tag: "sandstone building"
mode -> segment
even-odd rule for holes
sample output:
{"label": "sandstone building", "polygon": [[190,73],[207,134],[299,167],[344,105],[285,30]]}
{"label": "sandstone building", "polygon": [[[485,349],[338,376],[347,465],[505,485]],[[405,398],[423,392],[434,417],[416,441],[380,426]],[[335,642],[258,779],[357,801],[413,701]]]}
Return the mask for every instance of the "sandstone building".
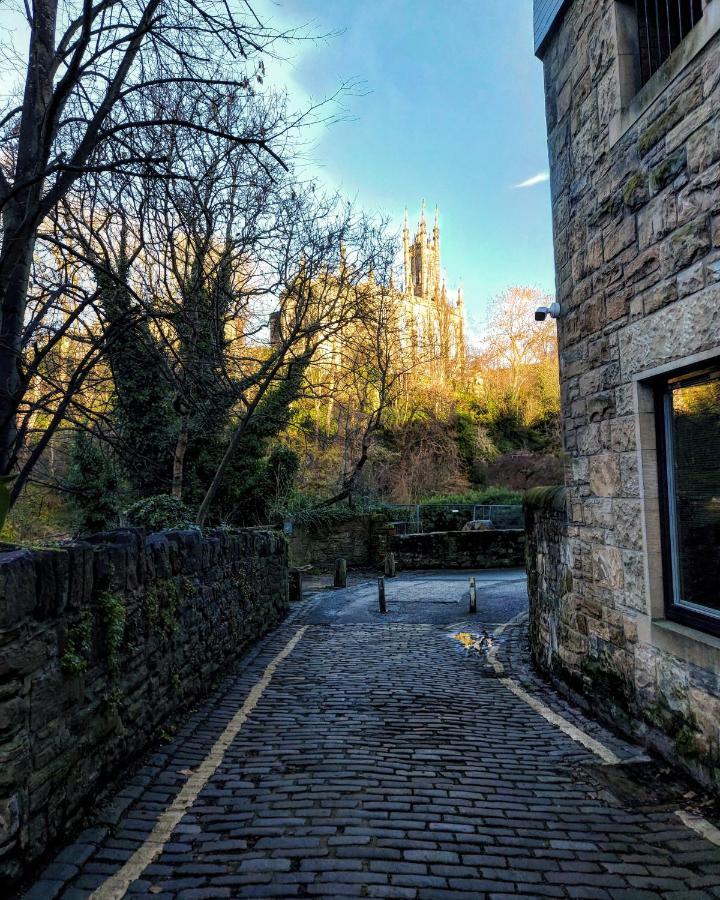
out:
{"label": "sandstone building", "polygon": [[[403,233],[402,288],[396,287],[392,273],[389,285],[376,284],[372,273],[347,279],[358,296],[366,291],[384,301],[393,311],[388,327],[394,336],[398,355],[402,356],[402,365],[410,368],[414,379],[443,383],[460,374],[466,361],[463,289],[459,288],[454,296],[449,293],[441,261],[439,214],[436,207],[433,230],[429,234],[424,200],[419,221],[412,239],[406,212]],[[316,356],[316,363],[327,368],[343,368],[342,358],[356,343],[358,329],[354,323],[347,328],[334,330]],[[272,314],[269,322],[271,342],[280,342],[287,327],[284,318],[292,322],[296,311],[293,304],[284,298],[282,309]],[[318,279],[323,284],[331,282],[337,276],[331,275],[328,281]]]}
{"label": "sandstone building", "polygon": [[455,298],[450,296],[442,268],[438,211],[436,207],[432,235],[428,234],[424,201],[419,223],[412,241],[406,214],[403,232],[403,262],[404,286],[397,299],[403,327],[404,340],[416,358],[433,358],[440,361],[442,371],[446,376],[465,361],[465,351],[463,290],[459,288]]}
{"label": "sandstone building", "polygon": [[720,86],[720,0],[535,0],[536,50],[544,65],[552,196],[565,450],[568,455],[566,519],[553,495],[546,510],[535,510],[532,637],[536,657],[556,674],[588,694],[617,721],[710,780],[720,781]]}

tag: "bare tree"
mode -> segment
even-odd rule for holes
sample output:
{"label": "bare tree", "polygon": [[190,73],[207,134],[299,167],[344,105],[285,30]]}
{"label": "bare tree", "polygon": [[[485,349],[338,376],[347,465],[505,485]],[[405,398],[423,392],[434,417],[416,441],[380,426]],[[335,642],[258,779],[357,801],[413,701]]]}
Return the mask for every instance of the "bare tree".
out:
{"label": "bare tree", "polygon": [[[34,298],[30,274],[50,249],[45,237],[48,223],[58,222],[61,205],[91,176],[120,172],[129,179],[176,177],[166,140],[168,131],[202,133],[245,148],[261,168],[268,159],[279,165],[292,124],[283,116],[274,123],[254,115],[253,98],[264,74],[265,59],[281,36],[262,26],[249,3],[227,3],[222,0],[126,0],[73,0],[61,6],[57,0],[37,0],[17,8],[27,21],[29,44],[27,58],[19,63],[25,73],[22,96],[0,113],[0,136],[4,145],[0,161],[0,212],[3,230],[0,248],[0,476],[10,473],[19,462],[28,423],[22,421],[22,406],[43,360],[26,356],[58,298],[57,293]],[[58,344],[70,328],[80,328],[84,310],[94,302],[89,289],[77,303],[72,290],[83,278],[76,261],[67,264],[68,276],[62,286],[65,320],[51,340]],[[97,362],[96,346],[79,363],[56,404],[45,401],[49,434],[62,421],[75,391]],[[247,104],[247,115],[233,117],[231,130],[220,126],[216,115],[229,101]],[[167,85],[183,88],[167,105]]]}
{"label": "bare tree", "polygon": [[[258,293],[270,294],[264,288],[280,279],[280,305],[273,311],[269,343],[243,340],[235,363],[243,375],[237,383],[238,409],[236,421],[225,452],[198,511],[198,525],[204,523],[231,460],[245,432],[274,384],[297,373],[299,367],[303,374],[314,358],[324,353],[338,335],[369,320],[372,308],[377,304],[375,287],[365,274],[373,270],[386,272],[391,264],[396,246],[385,237],[384,223],[376,223],[356,214],[349,204],[343,204],[335,197],[321,201],[312,188],[304,195],[293,190],[291,195],[292,225],[278,245],[276,254],[269,254],[260,271],[254,272],[247,282]],[[257,333],[250,317],[246,329],[251,336]],[[312,389],[305,380],[297,395]]]}

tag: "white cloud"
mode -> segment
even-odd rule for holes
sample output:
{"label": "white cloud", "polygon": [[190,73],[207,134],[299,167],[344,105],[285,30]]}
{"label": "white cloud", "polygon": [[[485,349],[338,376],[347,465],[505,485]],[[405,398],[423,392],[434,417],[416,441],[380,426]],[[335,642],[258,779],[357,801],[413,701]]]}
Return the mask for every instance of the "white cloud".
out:
{"label": "white cloud", "polygon": [[519,189],[526,189],[549,181],[550,177],[549,172],[545,171],[538,174],[518,184],[514,185],[514,188]]}

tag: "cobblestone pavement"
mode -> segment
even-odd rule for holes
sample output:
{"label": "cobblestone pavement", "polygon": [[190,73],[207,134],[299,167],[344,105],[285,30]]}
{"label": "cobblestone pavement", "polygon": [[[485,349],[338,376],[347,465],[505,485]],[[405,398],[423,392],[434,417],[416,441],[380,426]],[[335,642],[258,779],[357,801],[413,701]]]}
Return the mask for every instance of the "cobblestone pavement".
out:
{"label": "cobblestone pavement", "polygon": [[[133,898],[309,897],[468,898],[498,897],[720,898],[720,849],[681,823],[672,801],[621,799],[603,776],[599,759],[508,689],[481,653],[466,651],[450,636],[458,630],[490,631],[514,618],[499,640],[495,657],[530,694],[612,750],[621,761],[638,758],[641,752],[582,716],[533,676],[527,663],[522,618],[527,599],[521,573],[479,575],[479,615],[467,616],[467,575],[403,575],[388,587],[390,615],[379,617],[373,581],[308,599],[295,609],[289,620],[245,659],[242,666],[137,773],[78,841],[63,850],[25,897],[108,898],[126,894],[111,877],[135,869],[126,891]],[[203,760],[240,709],[256,702],[214,769]],[[166,837],[158,834],[158,823],[196,777],[201,789]],[[287,656],[266,669],[302,627],[301,636]]]}

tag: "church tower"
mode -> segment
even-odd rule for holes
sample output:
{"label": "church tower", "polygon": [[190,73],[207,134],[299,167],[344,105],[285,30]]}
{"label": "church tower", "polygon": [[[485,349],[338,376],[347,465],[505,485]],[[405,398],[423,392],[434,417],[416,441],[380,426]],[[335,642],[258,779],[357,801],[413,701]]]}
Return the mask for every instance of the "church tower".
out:
{"label": "church tower", "polygon": [[406,290],[411,291],[417,297],[429,299],[439,299],[441,294],[442,274],[440,246],[439,212],[436,206],[434,224],[431,239],[428,235],[425,207],[425,201],[423,200],[420,219],[414,239],[411,244],[406,211],[403,235],[405,279]]}
{"label": "church tower", "polygon": [[419,220],[413,239],[409,231],[407,209],[404,216],[403,236],[404,289],[402,293],[403,310],[402,319],[406,324],[408,340],[413,349],[414,358],[436,359],[440,364],[435,371],[443,376],[457,369],[464,359],[464,314],[462,294],[456,299],[449,294],[442,269],[439,211],[435,206],[433,228],[429,233],[424,199]]}

